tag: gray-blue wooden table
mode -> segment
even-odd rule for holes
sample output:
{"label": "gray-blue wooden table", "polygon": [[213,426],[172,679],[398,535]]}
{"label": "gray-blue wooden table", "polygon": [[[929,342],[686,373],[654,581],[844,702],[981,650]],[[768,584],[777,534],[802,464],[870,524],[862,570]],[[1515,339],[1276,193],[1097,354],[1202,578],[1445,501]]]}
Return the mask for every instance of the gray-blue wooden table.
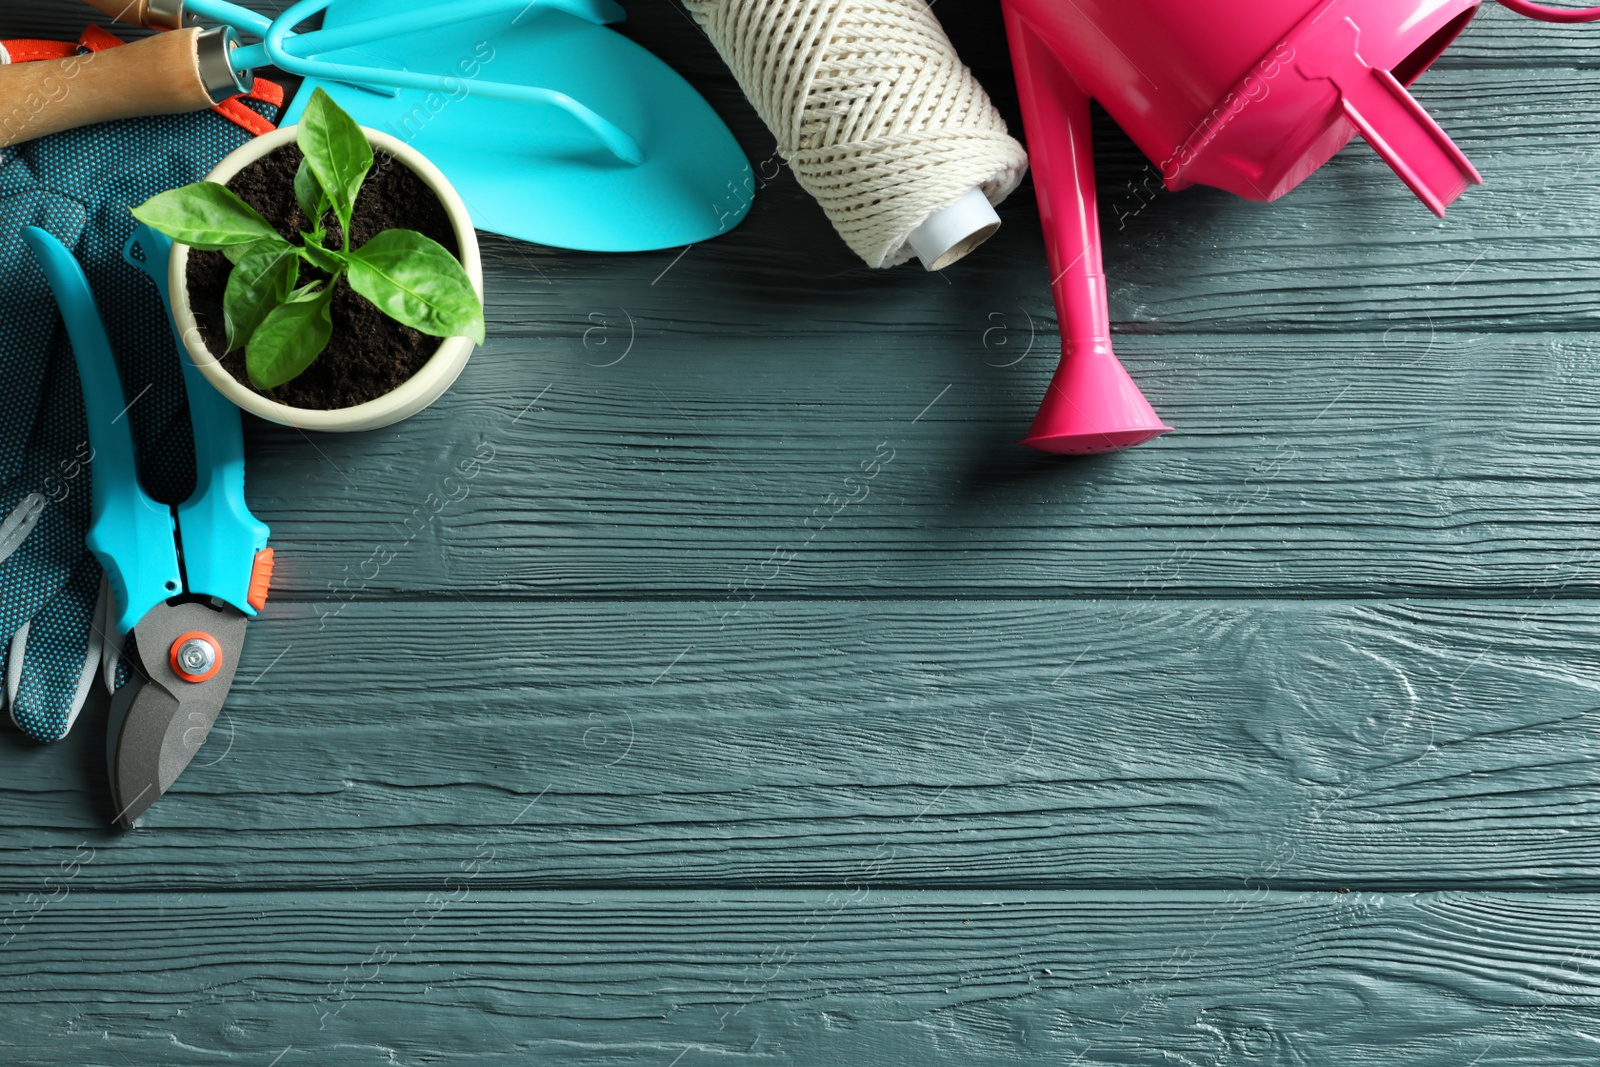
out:
{"label": "gray-blue wooden table", "polygon": [[[1352,148],[1279,205],[1254,206],[1208,190],[1151,197],[1141,157],[1107,125],[1100,155],[1118,346],[1176,433],[1126,455],[1064,462],[1015,447],[1053,367],[1055,325],[1031,187],[1007,203],[1001,235],[947,275],[870,271],[853,260],[790,176],[771,164],[748,222],[725,239],[653,255],[587,256],[485,237],[490,337],[446,399],[399,427],[345,438],[248,425],[251,503],[274,530],[279,570],[226,711],[200,758],[133,834],[108,833],[100,708],[60,745],[0,744],[0,1063],[45,1065],[804,1064],[1592,1064],[1600,1027],[1600,535],[1600,192],[1600,29],[1544,29],[1487,11],[1417,90],[1488,178],[1436,222],[1369,151]],[[758,162],[774,147],[707,43],[675,5],[634,3],[629,30],[701,86]],[[1008,115],[1016,112],[995,5],[949,1],[938,12]],[[85,10],[60,0],[13,0],[0,11],[0,36],[75,34]]]}

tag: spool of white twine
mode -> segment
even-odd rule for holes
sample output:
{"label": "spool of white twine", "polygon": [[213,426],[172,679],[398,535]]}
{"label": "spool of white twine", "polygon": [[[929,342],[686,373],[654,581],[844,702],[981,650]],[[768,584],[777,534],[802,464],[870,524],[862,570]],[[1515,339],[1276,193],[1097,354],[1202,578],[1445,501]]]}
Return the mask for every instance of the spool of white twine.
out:
{"label": "spool of white twine", "polygon": [[978,82],[962,62],[925,0],[685,0],[687,7],[712,40],[771,133],[801,186],[818,201],[845,242],[872,268],[894,266],[916,255],[930,271],[948,267],[987,239],[1000,224],[992,208],[1014,190],[1026,171],[1027,158]]}

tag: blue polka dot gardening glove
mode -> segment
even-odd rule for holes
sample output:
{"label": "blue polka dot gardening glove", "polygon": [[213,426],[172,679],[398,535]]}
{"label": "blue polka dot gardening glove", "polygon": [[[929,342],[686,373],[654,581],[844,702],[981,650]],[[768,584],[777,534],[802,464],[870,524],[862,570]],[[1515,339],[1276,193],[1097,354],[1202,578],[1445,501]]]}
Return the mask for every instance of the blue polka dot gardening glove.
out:
{"label": "blue polka dot gardening glove", "polygon": [[72,248],[83,234],[87,213],[80,202],[40,187],[27,163],[14,151],[0,156],[0,650],[4,655],[3,703],[14,723],[35,740],[52,741],[65,735],[84,703],[103,654],[102,626],[95,623],[103,585],[99,565],[85,547],[91,489],[86,425],[75,364],[42,272],[21,241],[22,225],[41,225]]}

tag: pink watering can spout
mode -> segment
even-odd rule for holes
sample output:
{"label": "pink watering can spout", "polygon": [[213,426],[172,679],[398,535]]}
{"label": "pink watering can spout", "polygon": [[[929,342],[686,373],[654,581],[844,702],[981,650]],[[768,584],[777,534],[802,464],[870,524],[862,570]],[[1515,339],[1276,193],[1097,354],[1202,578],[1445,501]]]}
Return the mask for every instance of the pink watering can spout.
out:
{"label": "pink watering can spout", "polygon": [[1052,288],[1062,332],[1063,358],[1024,444],[1060,454],[1090,454],[1129,448],[1170,430],[1156,414],[1112,351],[1106,280],[1102,266],[1088,97],[1041,43],[1032,36],[1008,4],[1005,17],[1019,85],[1026,85],[1023,107],[1053,283]]}
{"label": "pink watering can spout", "polygon": [[1114,451],[1138,445],[1170,430],[1155,413],[1108,344],[1075,350],[1062,360],[1024,444],[1046,452],[1071,455],[1083,455]]}
{"label": "pink watering can spout", "polygon": [[[1183,0],[1002,0],[1045,236],[1063,345],[1062,361],[1025,443],[1045,451],[1078,454],[1128,448],[1168,431],[1113,354],[1097,212],[1089,101],[1098,101],[1157,166],[1171,191],[1205,183],[1257,201],[1273,201],[1295,188],[1359,133],[1426,205],[1439,215],[1482,176],[1408,90],[1474,17],[1483,0],[1231,0],[1226,5]],[[1558,9],[1522,0],[1499,0],[1508,8],[1549,21],[1598,21],[1600,9]]]}

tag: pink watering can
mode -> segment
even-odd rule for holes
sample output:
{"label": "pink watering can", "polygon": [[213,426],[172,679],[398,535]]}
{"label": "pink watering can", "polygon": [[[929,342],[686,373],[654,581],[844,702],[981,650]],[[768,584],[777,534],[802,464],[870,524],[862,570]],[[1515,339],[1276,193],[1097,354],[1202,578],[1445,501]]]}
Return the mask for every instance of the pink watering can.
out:
{"label": "pink watering can", "polygon": [[[1129,448],[1168,431],[1113,353],[1097,213],[1089,102],[1097,100],[1154,163],[1173,192],[1198,183],[1230,190],[1252,201],[1271,201],[1287,194],[1360,133],[1426,205],[1439,215],[1471,185],[1483,181],[1471,163],[1407,90],[1469,23],[1483,0],[1002,0],[1044,229],[1063,344],[1062,361],[1025,443],[1050,453],[1087,454]],[[1499,0],[1517,12],[1551,22],[1600,21],[1600,9],[1556,9],[1520,0]]]}

